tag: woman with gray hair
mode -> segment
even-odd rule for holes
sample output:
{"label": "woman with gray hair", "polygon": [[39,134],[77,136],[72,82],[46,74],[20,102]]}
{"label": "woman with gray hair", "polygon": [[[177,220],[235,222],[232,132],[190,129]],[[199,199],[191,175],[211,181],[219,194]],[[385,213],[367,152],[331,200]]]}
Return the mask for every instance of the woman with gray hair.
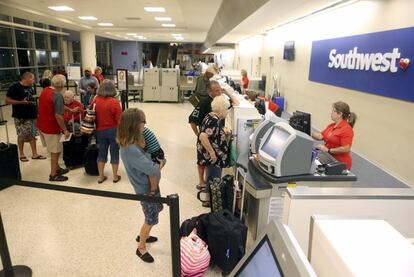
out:
{"label": "woman with gray hair", "polygon": [[[226,166],[226,162],[229,148],[228,137],[231,132],[225,132],[223,121],[227,116],[230,103],[224,95],[221,95],[214,98],[211,104],[212,111],[203,119],[200,129],[200,133],[197,144],[197,156],[198,164],[202,166],[206,166],[207,172],[207,184],[215,178],[220,178],[222,169]],[[202,206],[208,206],[208,203],[204,202]]]}
{"label": "woman with gray hair", "polygon": [[109,149],[111,156],[111,161],[113,177],[113,182],[116,183],[122,178],[118,175],[119,159],[119,147],[116,141],[116,130],[120,121],[121,109],[119,102],[113,97],[118,93],[113,82],[109,80],[104,80],[98,90],[96,97],[91,104],[92,108],[95,104],[96,116],[96,135],[99,149],[97,162],[99,174],[98,183],[104,182],[107,178],[104,174],[104,170],[107,159]]}

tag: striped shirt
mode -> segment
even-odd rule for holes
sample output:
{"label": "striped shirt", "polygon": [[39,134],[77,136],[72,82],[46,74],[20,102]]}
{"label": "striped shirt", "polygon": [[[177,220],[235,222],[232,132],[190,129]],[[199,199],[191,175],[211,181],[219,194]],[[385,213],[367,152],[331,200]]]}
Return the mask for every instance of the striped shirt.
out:
{"label": "striped shirt", "polygon": [[146,127],[144,127],[143,136],[144,134],[145,146],[145,151],[151,154],[156,152],[157,151],[161,148],[159,143],[156,137],[151,130],[150,130]]}

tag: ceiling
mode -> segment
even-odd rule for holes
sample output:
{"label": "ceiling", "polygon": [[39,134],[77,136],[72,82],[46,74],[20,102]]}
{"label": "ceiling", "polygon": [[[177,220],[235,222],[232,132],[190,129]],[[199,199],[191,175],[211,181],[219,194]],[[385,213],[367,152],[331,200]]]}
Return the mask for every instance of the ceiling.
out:
{"label": "ceiling", "polygon": [[[176,33],[182,34],[184,40],[179,42],[203,42],[213,22],[223,0],[120,0],[116,1],[110,0],[89,1],[71,0],[58,1],[54,0],[0,0],[0,13],[4,13],[62,27],[68,29],[77,31],[88,30],[93,32],[102,37],[120,40],[141,40],[127,35],[127,33],[134,33],[146,37],[146,41],[169,42],[176,41],[171,34]],[[336,1],[337,0],[270,0],[217,42],[222,43],[235,43],[248,36],[261,33],[265,30],[313,11]],[[75,10],[70,12],[61,12],[51,11],[48,6],[67,5]],[[143,10],[147,6],[160,6],[166,9],[166,13],[148,13]],[[155,20],[154,16],[172,17],[172,22],[160,22]],[[78,18],[78,16],[96,16],[98,21],[85,21]],[[97,26],[97,22],[111,22],[115,26],[109,27],[103,27]],[[176,23],[176,28],[165,28],[160,25],[163,23]],[[126,17],[140,18],[135,20],[127,20]],[[237,16],[228,11],[228,16]]]}

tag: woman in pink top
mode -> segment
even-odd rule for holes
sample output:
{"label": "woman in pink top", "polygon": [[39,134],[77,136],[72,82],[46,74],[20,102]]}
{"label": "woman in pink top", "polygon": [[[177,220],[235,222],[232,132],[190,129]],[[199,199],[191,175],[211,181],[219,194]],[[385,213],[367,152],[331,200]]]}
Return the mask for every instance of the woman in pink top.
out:
{"label": "woman in pink top", "polygon": [[119,147],[116,141],[116,130],[120,121],[121,109],[119,101],[114,98],[117,92],[115,86],[111,80],[104,80],[98,90],[97,96],[91,105],[96,104],[95,108],[96,110],[96,135],[99,149],[97,162],[99,174],[98,183],[104,182],[107,178],[104,174],[105,163],[107,162],[108,150],[109,149],[111,156],[111,161],[113,176],[113,181],[114,183],[118,182],[122,176],[118,175],[119,157]]}

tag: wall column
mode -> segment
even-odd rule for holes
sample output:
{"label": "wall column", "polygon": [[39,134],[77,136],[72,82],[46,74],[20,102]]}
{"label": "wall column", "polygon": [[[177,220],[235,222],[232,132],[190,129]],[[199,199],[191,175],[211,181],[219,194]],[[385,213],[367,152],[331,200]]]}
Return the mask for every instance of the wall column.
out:
{"label": "wall column", "polygon": [[82,67],[83,69],[88,66],[92,68],[92,70],[94,70],[97,64],[96,57],[96,49],[95,34],[92,32],[84,31],[80,31],[80,43],[81,53]]}

